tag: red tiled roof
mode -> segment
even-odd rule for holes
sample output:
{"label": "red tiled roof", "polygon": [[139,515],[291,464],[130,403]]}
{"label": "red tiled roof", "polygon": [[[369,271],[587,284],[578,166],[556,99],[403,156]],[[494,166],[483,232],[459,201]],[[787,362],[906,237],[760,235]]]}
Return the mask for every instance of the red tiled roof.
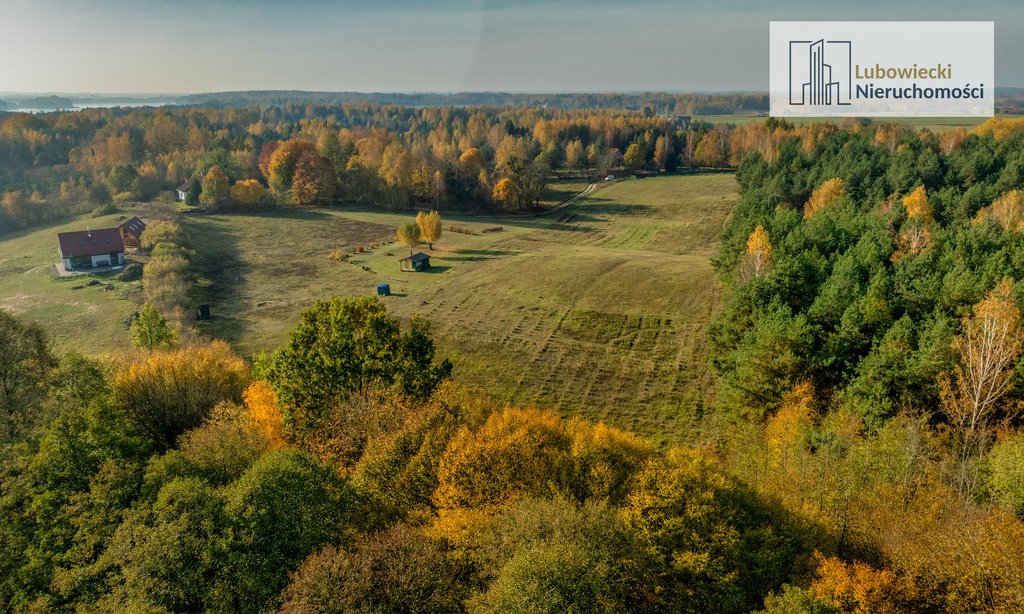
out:
{"label": "red tiled roof", "polygon": [[62,258],[99,255],[115,252],[124,252],[124,244],[118,228],[105,228],[90,230],[58,233],[58,238],[60,253]]}
{"label": "red tiled roof", "polygon": [[139,217],[134,217],[120,224],[119,228],[124,230],[124,231],[137,239],[140,237],[146,226],[146,225]]}

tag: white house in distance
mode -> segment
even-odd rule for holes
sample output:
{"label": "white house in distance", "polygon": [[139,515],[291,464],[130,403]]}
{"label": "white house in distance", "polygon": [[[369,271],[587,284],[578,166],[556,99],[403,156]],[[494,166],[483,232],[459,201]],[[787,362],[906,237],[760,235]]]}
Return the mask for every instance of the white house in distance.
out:
{"label": "white house in distance", "polygon": [[199,182],[201,183],[202,178],[198,175],[195,175],[191,177],[176,189],[178,201],[183,202],[186,200],[188,194],[194,183]]}
{"label": "white house in distance", "polygon": [[120,230],[116,228],[106,228],[101,229],[58,233],[59,253],[65,271],[71,271],[83,269],[124,265],[125,261],[124,254],[125,249]]}

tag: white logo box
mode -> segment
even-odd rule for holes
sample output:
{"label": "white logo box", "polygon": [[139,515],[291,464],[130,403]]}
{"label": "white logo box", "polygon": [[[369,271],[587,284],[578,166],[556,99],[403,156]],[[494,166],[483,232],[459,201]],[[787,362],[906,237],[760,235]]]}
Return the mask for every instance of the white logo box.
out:
{"label": "white logo box", "polygon": [[815,22],[772,21],[770,25],[770,114],[779,117],[991,117],[994,110],[994,25],[992,21],[876,22],[857,21]]}

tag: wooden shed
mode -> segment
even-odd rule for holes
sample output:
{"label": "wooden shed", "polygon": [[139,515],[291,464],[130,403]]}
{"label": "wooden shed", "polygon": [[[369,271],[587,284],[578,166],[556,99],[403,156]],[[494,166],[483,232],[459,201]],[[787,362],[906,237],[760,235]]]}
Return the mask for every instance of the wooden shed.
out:
{"label": "wooden shed", "polygon": [[405,258],[400,259],[401,270],[405,272],[421,272],[430,268],[429,255],[420,252]]}

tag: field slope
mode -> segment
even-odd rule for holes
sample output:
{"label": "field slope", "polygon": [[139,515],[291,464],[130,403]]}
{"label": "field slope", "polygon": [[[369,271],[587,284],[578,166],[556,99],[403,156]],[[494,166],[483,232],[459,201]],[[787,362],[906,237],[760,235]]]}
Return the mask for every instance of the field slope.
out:
{"label": "field slope", "polygon": [[[513,404],[551,408],[567,415],[582,415],[664,438],[685,437],[708,402],[710,387],[705,348],[706,328],[719,304],[719,289],[709,260],[716,252],[721,226],[735,200],[735,184],[731,174],[630,179],[604,188],[553,215],[534,219],[446,217],[444,223],[475,234],[447,231],[432,251],[432,272],[402,273],[397,260],[409,250],[390,241],[395,227],[411,216],[370,211],[281,211],[264,213],[188,216],[184,222],[196,249],[196,266],[204,274],[194,300],[211,304],[215,318],[203,326],[210,335],[227,339],[246,355],[281,345],[300,310],[319,297],[372,293],[377,283],[389,283],[396,295],[385,299],[390,310],[404,319],[420,315],[432,322],[441,353],[453,359],[459,380],[486,388],[490,395]],[[329,257],[332,252],[348,254],[343,262]]]}

